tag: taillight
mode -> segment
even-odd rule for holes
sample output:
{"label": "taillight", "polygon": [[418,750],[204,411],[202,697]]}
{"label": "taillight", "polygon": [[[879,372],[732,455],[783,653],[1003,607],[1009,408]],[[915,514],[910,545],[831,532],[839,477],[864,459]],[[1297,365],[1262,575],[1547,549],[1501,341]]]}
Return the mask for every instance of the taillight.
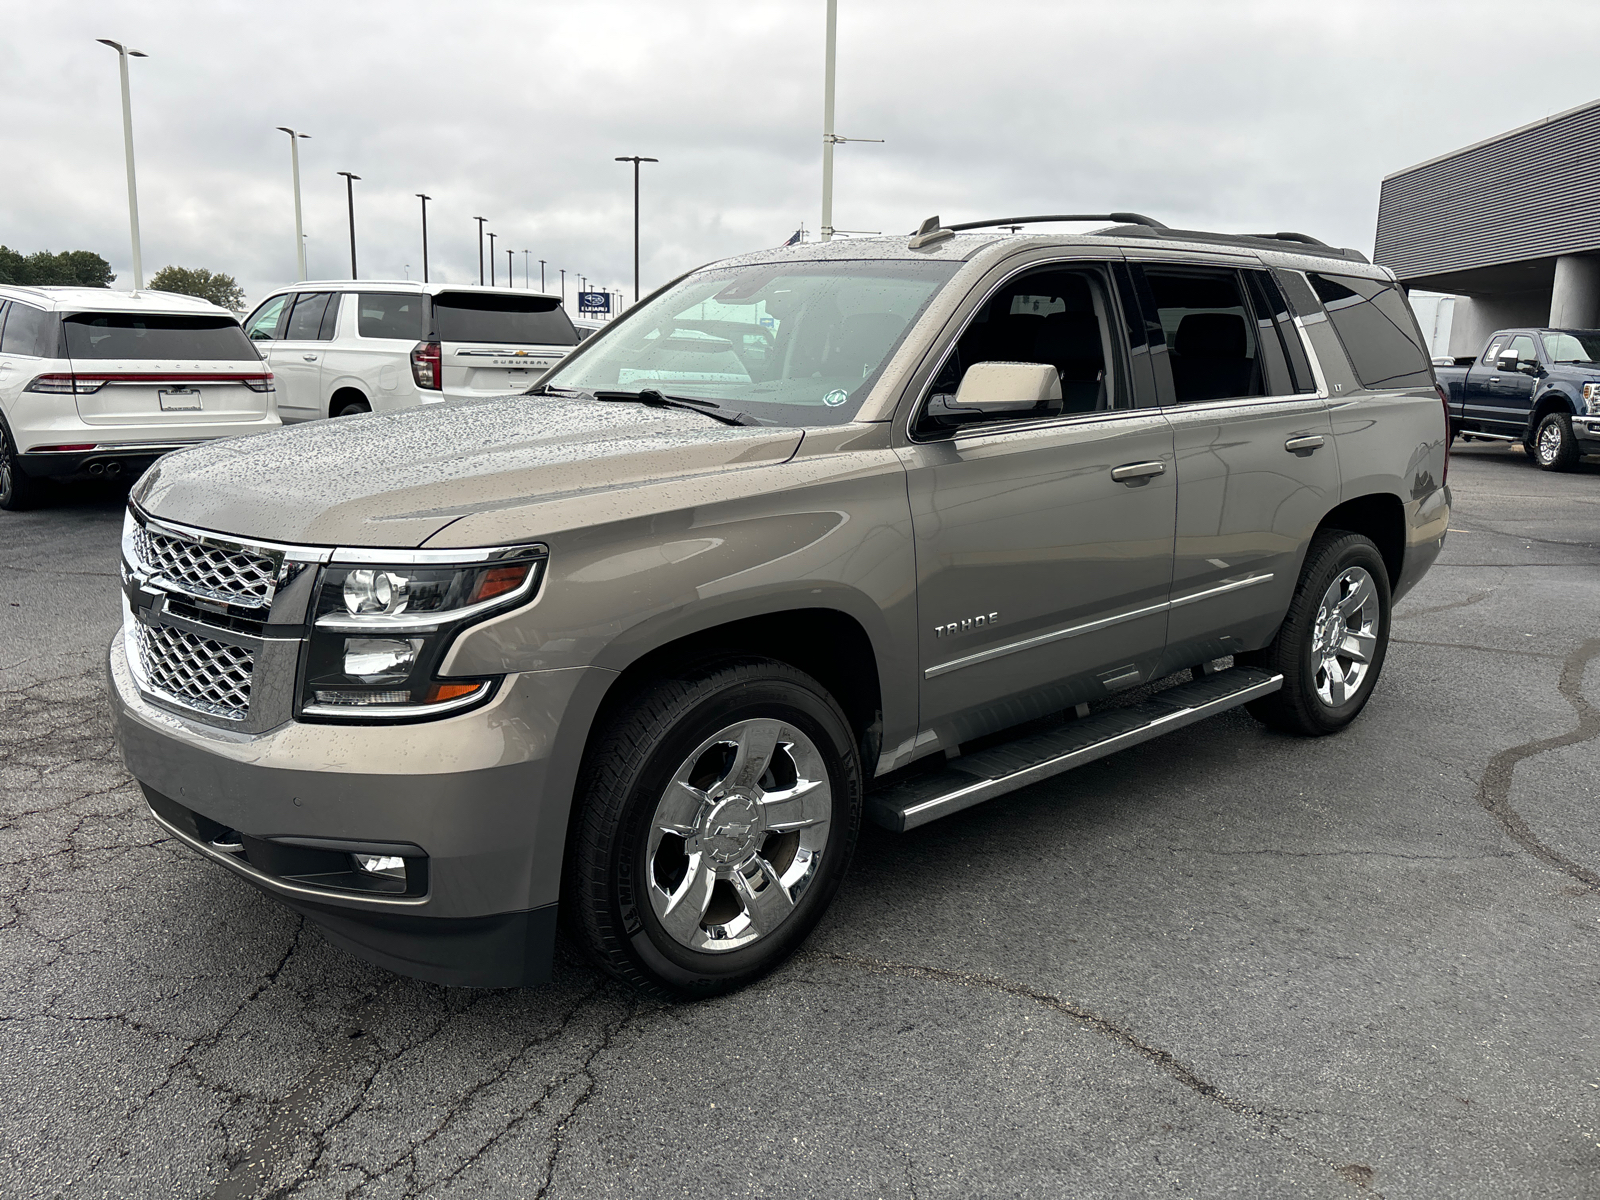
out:
{"label": "taillight", "polygon": [[418,342],[411,353],[410,358],[415,383],[420,389],[435,390],[442,390],[442,355],[440,342],[436,341]]}
{"label": "taillight", "polygon": [[24,390],[37,393],[62,394],[92,394],[105,386],[105,381],[79,380],[72,374],[45,374],[37,377],[28,384]]}
{"label": "taillight", "polygon": [[274,376],[270,372],[260,376],[247,376],[241,377],[241,381],[247,387],[253,391],[260,393],[275,391]]}
{"label": "taillight", "polygon": [[1441,400],[1445,424],[1444,442],[1445,452],[1444,466],[1441,477],[1441,484],[1447,482],[1451,444],[1453,440],[1451,433],[1450,399],[1447,387],[1442,383],[1436,381],[1436,391]]}

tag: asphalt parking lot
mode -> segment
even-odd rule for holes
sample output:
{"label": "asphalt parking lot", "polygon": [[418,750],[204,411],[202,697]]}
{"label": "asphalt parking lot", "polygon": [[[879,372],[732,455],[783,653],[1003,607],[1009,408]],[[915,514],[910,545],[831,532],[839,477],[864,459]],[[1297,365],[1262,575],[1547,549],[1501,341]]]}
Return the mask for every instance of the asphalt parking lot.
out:
{"label": "asphalt parking lot", "polygon": [[869,829],[836,906],[800,955],[758,987],[712,1002],[672,1008],[641,1000],[563,952],[553,985],[529,991],[457,992],[389,975],[334,948],[287,910],[160,835],[115,753],[102,695],[102,655],[118,619],[115,572],[122,497],[114,491],[75,494],[43,512],[0,515],[0,1028],[0,1192],[7,1196],[744,1196],[1600,1197],[1600,666],[1600,465],[1562,476],[1535,471],[1516,449],[1459,444],[1450,473],[1458,504],[1442,560],[1398,609],[1385,675],[1365,716],[1342,736],[1311,742],[1270,733],[1236,712],[903,836]]}

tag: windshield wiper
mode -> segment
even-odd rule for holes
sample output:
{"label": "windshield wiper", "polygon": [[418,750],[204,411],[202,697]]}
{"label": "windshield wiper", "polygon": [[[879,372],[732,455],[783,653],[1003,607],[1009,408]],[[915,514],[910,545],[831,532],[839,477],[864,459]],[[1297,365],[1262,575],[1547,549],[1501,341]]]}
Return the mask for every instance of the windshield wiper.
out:
{"label": "windshield wiper", "polygon": [[610,402],[637,402],[653,407],[672,407],[697,412],[729,425],[740,426],[756,426],[761,422],[745,413],[723,409],[713,401],[696,398],[667,395],[656,389],[643,389],[637,392],[608,390],[597,390],[580,394],[599,401]]}

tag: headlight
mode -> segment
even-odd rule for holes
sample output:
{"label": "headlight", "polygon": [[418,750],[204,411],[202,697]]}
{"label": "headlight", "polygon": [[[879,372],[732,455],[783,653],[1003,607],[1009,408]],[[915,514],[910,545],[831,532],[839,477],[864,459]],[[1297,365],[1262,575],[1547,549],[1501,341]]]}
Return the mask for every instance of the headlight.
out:
{"label": "headlight", "polygon": [[1588,413],[1592,415],[1600,414],[1600,382],[1588,382],[1583,385],[1582,392],[1583,399],[1586,403]]}
{"label": "headlight", "polygon": [[547,556],[542,545],[496,549],[477,562],[370,563],[331,563],[322,568],[316,588],[300,710],[310,717],[368,721],[376,719],[414,719],[456,711],[488,698],[496,679],[437,679],[436,672],[457,632],[471,623],[521,603],[536,591]]}

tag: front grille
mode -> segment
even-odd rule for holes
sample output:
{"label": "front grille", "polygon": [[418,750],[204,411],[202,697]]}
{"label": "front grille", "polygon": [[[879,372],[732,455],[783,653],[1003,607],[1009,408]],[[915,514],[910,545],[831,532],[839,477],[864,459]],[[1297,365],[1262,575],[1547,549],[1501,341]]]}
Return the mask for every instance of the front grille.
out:
{"label": "front grille", "polygon": [[144,569],[197,596],[252,607],[267,607],[272,602],[278,565],[272,558],[240,548],[233,549],[172,536],[142,527],[134,532],[134,549]]}
{"label": "front grille", "polygon": [[133,627],[142,672],[150,688],[180,703],[218,717],[244,721],[249,711],[254,657],[248,648],[218,642],[171,626],[150,627],[135,623]]}

